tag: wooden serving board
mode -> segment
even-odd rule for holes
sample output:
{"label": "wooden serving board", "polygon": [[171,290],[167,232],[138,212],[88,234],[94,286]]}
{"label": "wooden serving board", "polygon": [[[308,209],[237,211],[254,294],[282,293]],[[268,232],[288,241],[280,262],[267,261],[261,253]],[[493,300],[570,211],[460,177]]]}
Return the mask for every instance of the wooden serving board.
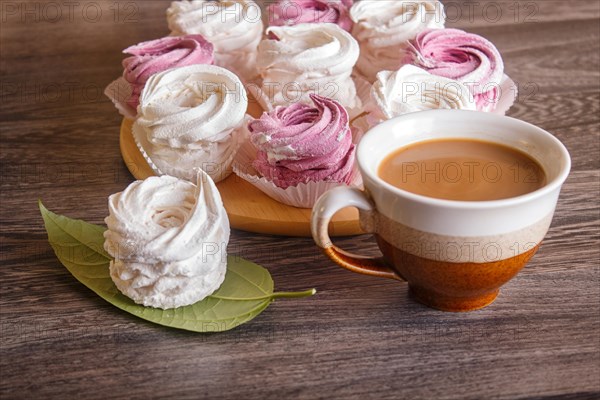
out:
{"label": "wooden serving board", "polygon": [[[288,236],[311,236],[310,227],[311,209],[305,209],[289,206],[276,201],[233,173],[232,175],[217,184],[232,228],[258,233]],[[120,147],[123,159],[128,169],[136,179],[143,179],[155,175],[136,145],[132,133],[132,120],[124,119],[121,125],[120,138]],[[330,236],[348,236],[362,233],[358,221],[358,210],[349,208],[340,211],[334,216],[330,225]]]}

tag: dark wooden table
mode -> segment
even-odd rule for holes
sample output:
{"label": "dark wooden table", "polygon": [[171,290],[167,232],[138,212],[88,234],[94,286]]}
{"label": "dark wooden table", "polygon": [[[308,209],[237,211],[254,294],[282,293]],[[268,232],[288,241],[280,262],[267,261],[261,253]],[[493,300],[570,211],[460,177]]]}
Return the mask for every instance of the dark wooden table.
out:
{"label": "dark wooden table", "polygon": [[[102,93],[104,86],[121,73],[121,50],[128,45],[168,34],[164,13],[169,1],[0,2],[1,189],[1,303],[0,397],[7,398],[357,398],[598,398],[600,394],[599,169],[600,62],[599,1],[448,2],[449,26],[460,27],[489,37],[503,53],[507,71],[519,84],[522,94],[510,114],[549,130],[564,142],[573,157],[573,170],[564,187],[552,226],[540,252],[518,277],[505,286],[498,300],[486,309],[469,313],[443,313],[412,302],[404,284],[356,275],[335,266],[319,252],[310,239],[272,237],[233,231],[230,250],[269,268],[280,291],[318,287],[318,294],[311,298],[277,302],[252,322],[227,333],[203,335],[165,328],[142,321],[109,305],[75,280],[59,263],[48,245],[36,202],[39,197],[54,211],[101,224],[107,213],[107,195],[124,189],[133,179],[120,159],[118,141],[120,117]],[[374,255],[378,248],[368,235],[338,240],[343,247]]]}

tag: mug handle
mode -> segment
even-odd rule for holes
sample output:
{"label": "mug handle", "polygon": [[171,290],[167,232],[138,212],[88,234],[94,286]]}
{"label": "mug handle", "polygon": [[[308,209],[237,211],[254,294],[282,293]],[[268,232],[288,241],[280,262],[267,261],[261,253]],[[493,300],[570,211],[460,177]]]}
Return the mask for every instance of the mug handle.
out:
{"label": "mug handle", "polygon": [[365,257],[352,254],[341,249],[332,244],[328,231],[328,227],[331,219],[336,212],[347,207],[355,207],[368,212],[374,212],[374,207],[363,191],[345,186],[341,186],[328,191],[319,198],[313,208],[311,219],[311,231],[313,238],[316,243],[330,259],[342,267],[354,272],[369,275],[404,281],[405,280],[387,265],[382,257]]}

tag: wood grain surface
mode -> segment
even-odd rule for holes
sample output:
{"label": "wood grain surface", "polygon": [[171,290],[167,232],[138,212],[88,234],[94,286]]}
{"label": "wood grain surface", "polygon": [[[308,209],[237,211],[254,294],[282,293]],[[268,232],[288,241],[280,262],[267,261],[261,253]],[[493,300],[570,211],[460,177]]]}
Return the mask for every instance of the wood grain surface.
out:
{"label": "wood grain surface", "polygon": [[[229,251],[268,267],[278,290],[318,288],[316,297],[277,302],[250,323],[226,333],[203,335],[173,330],[147,323],[108,305],[72,277],[58,262],[48,244],[36,203],[40,197],[51,210],[100,224],[107,213],[107,196],[123,189],[133,180],[119,154],[119,115],[102,93],[104,86],[121,74],[122,49],[131,44],[168,34],[164,13],[170,1],[81,1],[76,2],[0,1],[1,258],[0,279],[0,395],[1,399],[74,398],[104,399],[181,398],[239,399],[335,398],[352,399],[505,399],[596,399],[600,397],[600,219],[598,201],[600,197],[600,61],[599,2],[594,0],[498,2],[476,1],[447,2],[449,25],[469,30],[491,39],[503,54],[507,72],[520,86],[520,97],[509,114],[548,129],[564,142],[573,157],[573,170],[563,190],[551,228],[539,253],[517,278],[506,285],[493,306],[471,313],[447,313],[429,309],[410,300],[404,284],[353,274],[331,264],[308,238],[284,238],[233,231]],[[379,253],[369,235],[336,240],[341,247],[367,255]]]}

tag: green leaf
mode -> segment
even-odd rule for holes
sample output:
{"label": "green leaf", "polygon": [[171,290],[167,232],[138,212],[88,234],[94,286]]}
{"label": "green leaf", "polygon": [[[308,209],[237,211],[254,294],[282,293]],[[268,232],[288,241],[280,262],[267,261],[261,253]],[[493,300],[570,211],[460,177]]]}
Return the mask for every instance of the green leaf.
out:
{"label": "green leaf", "polygon": [[165,326],[197,332],[217,332],[229,330],[251,320],[263,311],[276,298],[311,296],[315,293],[315,289],[299,292],[274,293],[274,284],[269,272],[263,267],[239,257],[229,256],[226,276],[224,282],[218,290],[203,300],[192,305],[168,310],[146,307],[135,303],[117,289],[109,275],[109,263],[111,259],[104,249],[103,227],[58,215],[46,209],[40,200],[39,205],[48,235],[48,239],[58,258],[74,277],[105,300],[117,307],[140,318]]}

